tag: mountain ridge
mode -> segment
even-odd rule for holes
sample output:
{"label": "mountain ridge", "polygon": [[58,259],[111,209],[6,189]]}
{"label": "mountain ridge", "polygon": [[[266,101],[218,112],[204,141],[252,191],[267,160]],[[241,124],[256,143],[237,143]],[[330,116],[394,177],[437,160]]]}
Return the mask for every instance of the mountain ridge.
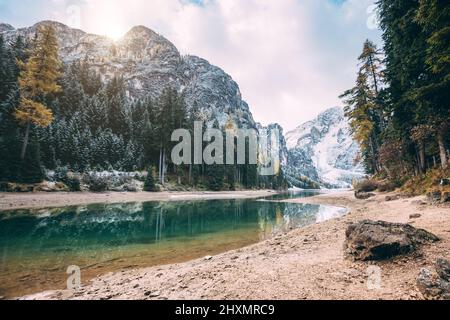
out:
{"label": "mountain ridge", "polygon": [[28,28],[11,29],[7,28],[1,32],[5,37],[7,41],[12,41],[16,36],[20,35],[26,38],[32,38],[39,27],[45,25],[50,25],[55,28],[60,48],[60,57],[66,65],[78,61],[85,61],[97,72],[101,75],[103,81],[111,80],[115,75],[120,74],[124,78],[127,89],[127,96],[133,100],[147,95],[155,98],[160,95],[164,88],[171,87],[185,94],[187,106],[191,109],[196,103],[204,115],[204,119],[210,125],[217,119],[222,127],[231,119],[236,125],[252,128],[257,128],[248,104],[243,100],[238,84],[222,69],[197,56],[191,55],[182,56],[173,43],[149,28],[142,26],[136,26],[132,28],[120,39],[116,41],[103,36],[87,33],[81,30],[71,28],[61,23],[53,21],[41,21]]}

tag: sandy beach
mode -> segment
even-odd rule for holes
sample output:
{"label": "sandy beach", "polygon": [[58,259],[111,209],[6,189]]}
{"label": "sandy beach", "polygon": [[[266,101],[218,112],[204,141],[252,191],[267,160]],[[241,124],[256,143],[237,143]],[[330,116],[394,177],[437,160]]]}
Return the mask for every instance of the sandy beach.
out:
{"label": "sandy beach", "polygon": [[[296,202],[335,205],[347,207],[350,212],[344,217],[316,224],[237,250],[184,263],[133,270],[129,270],[103,275],[95,279],[78,291],[59,290],[40,293],[21,298],[24,299],[200,299],[423,299],[415,285],[415,280],[421,267],[430,267],[438,257],[450,258],[450,207],[446,205],[435,206],[422,204],[423,197],[405,198],[393,201],[385,201],[386,194],[380,194],[368,200],[356,200],[352,192],[334,193],[309,198],[290,200]],[[438,242],[422,247],[420,251],[408,256],[399,257],[389,261],[368,263],[362,262],[352,262],[344,257],[343,246],[347,225],[364,219],[381,220],[392,222],[409,223],[417,227],[426,229],[442,239]],[[376,288],[368,286],[368,269],[377,265],[381,271],[381,285]],[[420,218],[410,219],[411,214],[419,214]]]}

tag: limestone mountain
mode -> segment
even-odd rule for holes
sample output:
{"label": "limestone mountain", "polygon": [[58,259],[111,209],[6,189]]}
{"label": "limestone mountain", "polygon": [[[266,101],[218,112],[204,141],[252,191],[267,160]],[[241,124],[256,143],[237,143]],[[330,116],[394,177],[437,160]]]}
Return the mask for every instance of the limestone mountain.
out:
{"label": "limestone mountain", "polygon": [[146,27],[142,26],[133,27],[122,39],[115,41],[106,37],[87,33],[81,30],[71,28],[61,23],[50,21],[44,21],[36,24],[31,27],[16,29],[6,24],[0,24],[0,31],[9,42],[19,35],[31,40],[40,26],[51,25],[56,31],[60,49],[60,56],[63,62],[67,64],[77,61],[86,61],[93,69],[99,73],[104,81],[110,80],[116,75],[121,75],[125,81],[129,98],[134,99],[146,96],[158,97],[166,86],[174,88],[185,95],[187,106],[191,107],[195,104],[199,107],[204,116],[204,120],[208,122],[218,121],[222,127],[230,120],[240,126],[255,128],[256,126],[248,105],[243,99],[237,83],[221,69],[198,57],[190,55],[182,56],[174,45],[167,39]]}
{"label": "limestone mountain", "polygon": [[350,187],[353,179],[364,177],[364,170],[361,163],[358,159],[359,151],[359,146],[351,136],[349,127],[342,108],[336,107],[327,110],[314,119],[303,124],[286,134],[287,146],[289,150],[289,161],[288,165],[291,177],[305,176],[327,187],[336,187],[343,188]]}

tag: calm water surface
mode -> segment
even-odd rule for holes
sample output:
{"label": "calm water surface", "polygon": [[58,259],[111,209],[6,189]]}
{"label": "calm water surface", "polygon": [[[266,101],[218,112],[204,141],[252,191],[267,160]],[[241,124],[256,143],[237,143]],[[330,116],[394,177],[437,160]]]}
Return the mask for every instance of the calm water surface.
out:
{"label": "calm water surface", "polygon": [[98,275],[113,271],[187,261],[193,259],[216,254],[256,243],[278,233],[340,216],[346,213],[346,209],[316,205],[308,205],[278,202],[280,200],[311,196],[318,192],[298,192],[271,196],[262,199],[240,200],[217,200],[170,202],[156,202],[107,205],[92,205],[40,210],[21,210],[0,212],[0,296],[13,297],[51,289],[64,288],[67,278],[66,271],[68,266],[75,265],[81,267],[83,283]]}

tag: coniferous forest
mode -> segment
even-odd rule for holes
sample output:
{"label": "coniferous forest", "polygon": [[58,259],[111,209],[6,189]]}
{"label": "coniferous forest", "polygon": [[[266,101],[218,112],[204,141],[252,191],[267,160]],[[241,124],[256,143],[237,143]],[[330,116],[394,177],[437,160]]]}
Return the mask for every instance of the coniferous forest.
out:
{"label": "coniferous forest", "polygon": [[91,191],[109,190],[106,180],[91,172],[113,171],[130,172],[148,172],[149,177],[138,175],[138,179],[145,181],[145,190],[156,191],[155,182],[164,185],[172,182],[177,186],[213,190],[234,190],[238,188],[285,188],[286,184],[282,172],[276,177],[258,177],[256,165],[189,165],[175,166],[170,159],[171,150],[177,143],[171,142],[171,135],[174,130],[188,127],[192,133],[195,121],[202,121],[197,107],[187,109],[183,95],[168,86],[157,99],[146,97],[133,101],[127,97],[124,79],[118,74],[110,81],[106,82],[83,61],[65,65],[58,59],[58,45],[54,28],[48,26],[40,28],[33,41],[26,41],[20,37],[8,45],[0,35],[0,60],[1,68],[0,99],[1,103],[0,116],[0,178],[4,189],[7,182],[38,183],[47,178],[47,172],[53,172],[53,178],[66,184],[71,190],[79,191],[83,180],[87,180]]}
{"label": "coniferous forest", "polygon": [[420,183],[420,178],[430,174],[438,178],[448,178],[450,101],[450,8],[447,1],[433,0],[379,0],[378,5],[380,21],[383,33],[384,47],[379,49],[370,39],[365,42],[358,63],[359,68],[355,86],[341,95],[346,104],[346,114],[354,136],[361,146],[362,159],[368,173],[388,179],[398,186],[404,184],[409,178],[411,186]]}

